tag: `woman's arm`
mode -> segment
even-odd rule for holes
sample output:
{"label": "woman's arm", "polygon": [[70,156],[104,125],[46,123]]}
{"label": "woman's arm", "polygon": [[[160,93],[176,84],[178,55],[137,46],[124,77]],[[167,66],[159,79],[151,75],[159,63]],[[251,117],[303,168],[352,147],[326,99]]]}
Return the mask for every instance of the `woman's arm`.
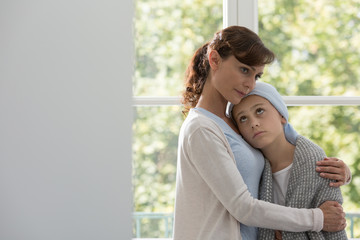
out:
{"label": "woman's arm", "polygon": [[[316,221],[314,216],[320,209],[300,209],[281,206],[258,200],[253,198],[248,191],[246,185],[237,169],[231,154],[231,149],[222,133],[211,129],[201,128],[194,132],[189,139],[189,154],[196,169],[214,194],[225,208],[229,211],[232,216],[242,223],[252,226],[296,232],[309,231],[320,231],[322,227],[316,229]],[[343,213],[341,209],[332,206],[329,211],[323,213],[325,218],[324,225],[326,231],[338,231],[344,229],[342,225],[344,221]],[[306,219],[304,225],[300,225],[298,219]]]}
{"label": "woman's arm", "polygon": [[317,165],[316,171],[320,172],[320,176],[326,178],[333,180],[336,180],[336,182],[330,182],[330,186],[333,187],[339,187],[346,184],[350,183],[352,176],[351,172],[348,166],[341,160],[337,158],[331,157],[327,158],[326,157],[323,161],[319,161],[316,163]]}

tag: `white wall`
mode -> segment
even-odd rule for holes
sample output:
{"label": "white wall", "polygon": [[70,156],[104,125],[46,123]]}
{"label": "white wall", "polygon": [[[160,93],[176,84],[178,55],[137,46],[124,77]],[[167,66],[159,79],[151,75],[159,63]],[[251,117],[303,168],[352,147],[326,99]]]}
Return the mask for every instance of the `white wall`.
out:
{"label": "white wall", "polygon": [[132,113],[131,102],[132,50],[132,30],[133,0],[128,0],[1,0],[0,5],[0,218],[0,239],[7,240],[19,239],[30,240],[113,239],[122,240],[131,238],[131,129]]}

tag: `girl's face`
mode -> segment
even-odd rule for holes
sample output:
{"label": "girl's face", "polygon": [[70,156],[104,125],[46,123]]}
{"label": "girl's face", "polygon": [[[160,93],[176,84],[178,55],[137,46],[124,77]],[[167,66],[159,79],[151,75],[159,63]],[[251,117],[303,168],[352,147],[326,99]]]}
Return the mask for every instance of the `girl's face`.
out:
{"label": "girl's face", "polygon": [[240,62],[233,56],[231,56],[224,60],[219,55],[215,50],[215,55],[210,54],[209,58],[212,71],[212,76],[211,80],[216,90],[228,101],[234,104],[238,104],[245,95],[254,89],[256,80],[260,78],[263,72],[265,65],[257,66],[249,66]]}
{"label": "girl's face", "polygon": [[276,144],[277,140],[284,140],[285,136],[283,128],[283,124],[286,124],[286,119],[282,117],[276,109],[269,101],[262,97],[256,95],[252,95],[245,98],[237,105],[235,105],[232,112],[240,133],[247,142],[254,147],[259,149],[263,149],[271,144]]}

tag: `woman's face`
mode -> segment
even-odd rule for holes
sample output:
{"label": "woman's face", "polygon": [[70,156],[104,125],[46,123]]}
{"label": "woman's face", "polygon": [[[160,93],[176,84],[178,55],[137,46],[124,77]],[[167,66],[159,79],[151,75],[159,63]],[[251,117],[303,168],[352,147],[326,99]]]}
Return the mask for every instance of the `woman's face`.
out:
{"label": "woman's face", "polygon": [[238,104],[245,95],[254,89],[256,80],[260,78],[263,72],[265,65],[257,66],[249,66],[240,62],[233,56],[231,56],[224,60],[217,54],[219,58],[219,62],[214,69],[212,67],[212,82],[217,91],[228,101],[234,104]]}

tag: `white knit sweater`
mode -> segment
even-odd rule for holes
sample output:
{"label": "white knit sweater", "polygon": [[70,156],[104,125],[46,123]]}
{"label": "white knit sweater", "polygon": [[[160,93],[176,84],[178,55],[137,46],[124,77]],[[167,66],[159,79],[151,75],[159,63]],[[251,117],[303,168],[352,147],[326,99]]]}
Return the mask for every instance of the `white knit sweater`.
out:
{"label": "white knit sweater", "polygon": [[184,122],[179,135],[176,192],[174,228],[174,240],[205,240],[209,239],[220,240],[241,240],[239,222],[253,226],[297,232],[308,231],[320,231],[322,227],[322,211],[318,209],[298,209],[281,206],[258,200],[251,197],[241,176],[236,167],[233,154],[224,134],[218,125],[212,120],[197,111],[192,109]]}

